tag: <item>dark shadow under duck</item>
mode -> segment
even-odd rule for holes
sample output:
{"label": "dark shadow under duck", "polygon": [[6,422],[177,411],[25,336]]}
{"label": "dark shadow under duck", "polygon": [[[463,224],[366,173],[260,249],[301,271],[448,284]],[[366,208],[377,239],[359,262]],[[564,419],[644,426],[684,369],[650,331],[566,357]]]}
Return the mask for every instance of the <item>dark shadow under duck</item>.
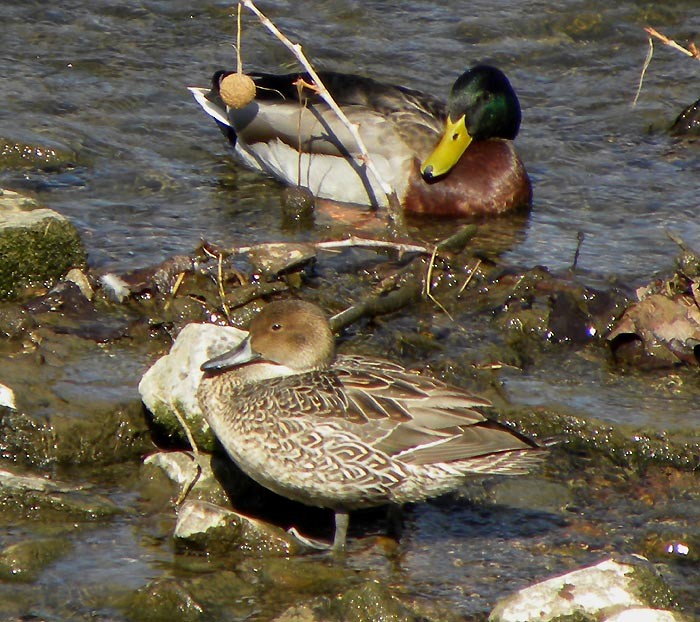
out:
{"label": "dark shadow under duck", "polygon": [[[496,215],[530,206],[532,192],[528,176],[512,142],[520,129],[521,113],[518,98],[503,72],[489,65],[477,65],[460,76],[453,86],[447,105],[427,93],[358,76],[328,72],[318,74],[326,87],[352,123],[356,125],[375,166],[394,189],[407,213],[476,216]],[[314,91],[296,86],[300,77],[310,83],[308,75],[300,73],[281,75],[250,73],[256,85],[256,99],[239,111],[226,106],[219,95],[220,82],[232,72],[215,72],[211,89],[190,88],[196,100],[216,121],[245,165],[266,173],[287,184],[308,187],[315,196],[339,202],[378,206],[385,205],[387,200],[378,182],[366,168],[350,132]]]}

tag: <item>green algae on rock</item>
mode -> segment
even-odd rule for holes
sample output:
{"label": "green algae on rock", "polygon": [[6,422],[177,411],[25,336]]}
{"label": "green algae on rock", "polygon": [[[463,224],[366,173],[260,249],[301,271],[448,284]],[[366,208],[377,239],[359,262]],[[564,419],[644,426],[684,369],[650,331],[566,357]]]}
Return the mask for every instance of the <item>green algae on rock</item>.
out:
{"label": "green algae on rock", "polygon": [[48,169],[55,170],[65,168],[74,163],[77,158],[73,152],[61,146],[46,144],[32,144],[24,142],[16,142],[10,139],[0,137],[0,169]]}
{"label": "green algae on rock", "polygon": [[36,286],[48,287],[54,283],[72,268],[86,266],[86,253],[77,231],[68,220],[53,210],[43,207],[35,200],[15,192],[7,190],[0,190],[0,299],[15,299],[20,297],[25,288]]}
{"label": "green algae on rock", "polygon": [[6,581],[29,582],[35,581],[44,568],[68,552],[72,546],[70,542],[64,538],[42,538],[34,540],[24,540],[8,546],[0,552],[0,580]]}

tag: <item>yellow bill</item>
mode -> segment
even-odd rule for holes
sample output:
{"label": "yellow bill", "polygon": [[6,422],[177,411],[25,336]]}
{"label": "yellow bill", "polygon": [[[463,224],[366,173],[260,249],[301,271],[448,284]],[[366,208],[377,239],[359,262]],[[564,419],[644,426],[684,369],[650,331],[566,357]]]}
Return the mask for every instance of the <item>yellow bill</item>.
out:
{"label": "yellow bill", "polygon": [[421,173],[425,180],[430,180],[439,177],[449,172],[473,140],[466,127],[465,115],[453,122],[448,116],[444,133],[440,141],[433,151],[424,161],[421,166]]}

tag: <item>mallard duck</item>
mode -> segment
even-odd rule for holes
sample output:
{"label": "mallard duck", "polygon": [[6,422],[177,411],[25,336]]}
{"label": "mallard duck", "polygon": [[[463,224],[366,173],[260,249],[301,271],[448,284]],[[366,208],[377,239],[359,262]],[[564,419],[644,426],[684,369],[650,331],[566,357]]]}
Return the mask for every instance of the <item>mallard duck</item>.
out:
{"label": "mallard duck", "polygon": [[[503,72],[489,65],[477,65],[467,70],[455,82],[446,105],[434,97],[409,88],[385,84],[365,77],[328,72],[320,73],[321,80],[350,120],[356,124],[375,166],[396,191],[405,212],[450,215],[496,215],[531,204],[531,183],[512,142],[519,130],[521,114],[518,98]],[[220,81],[232,72],[218,71],[213,76],[211,89],[189,88],[197,101],[216,122],[233,145],[237,155],[248,167],[268,173],[285,184],[307,186],[315,196],[341,202],[378,206],[386,204],[386,196],[360,159],[353,137],[315,92],[297,87],[299,78],[310,82],[307,74],[273,75],[253,72],[257,95],[253,102],[239,110],[226,107],[219,94]]]}
{"label": "mallard duck", "polygon": [[335,354],[335,341],[325,314],[314,304],[291,300],[270,303],[251,321],[249,335],[238,347],[202,364],[205,373],[197,393],[204,416],[225,450],[244,472],[265,487],[285,497],[311,505],[335,510],[334,550],[345,549],[349,510],[392,503],[397,504],[419,501],[455,490],[470,474],[523,474],[541,460],[544,450],[536,442],[484,416],[478,409],[490,406],[488,400],[425,375],[410,372],[399,365],[384,359]]}

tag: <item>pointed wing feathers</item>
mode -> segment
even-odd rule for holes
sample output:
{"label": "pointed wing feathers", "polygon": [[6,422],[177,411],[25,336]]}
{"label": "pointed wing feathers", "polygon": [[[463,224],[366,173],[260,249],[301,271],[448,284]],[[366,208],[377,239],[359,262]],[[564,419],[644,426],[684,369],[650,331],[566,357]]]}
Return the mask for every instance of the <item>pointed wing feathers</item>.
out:
{"label": "pointed wing feathers", "polygon": [[[477,472],[512,473],[524,472],[534,462],[526,458],[538,447],[533,441],[498,423],[488,419],[474,408],[490,406],[488,400],[447,385],[435,379],[408,372],[403,368],[383,360],[354,356],[339,356],[331,369],[266,380],[266,391],[260,391],[253,386],[242,388],[238,398],[253,411],[271,408],[291,419],[303,417],[308,421],[324,422],[354,435],[370,450],[380,451],[405,464],[422,465],[459,462],[461,466]],[[268,396],[274,396],[274,405],[264,403]]]}

